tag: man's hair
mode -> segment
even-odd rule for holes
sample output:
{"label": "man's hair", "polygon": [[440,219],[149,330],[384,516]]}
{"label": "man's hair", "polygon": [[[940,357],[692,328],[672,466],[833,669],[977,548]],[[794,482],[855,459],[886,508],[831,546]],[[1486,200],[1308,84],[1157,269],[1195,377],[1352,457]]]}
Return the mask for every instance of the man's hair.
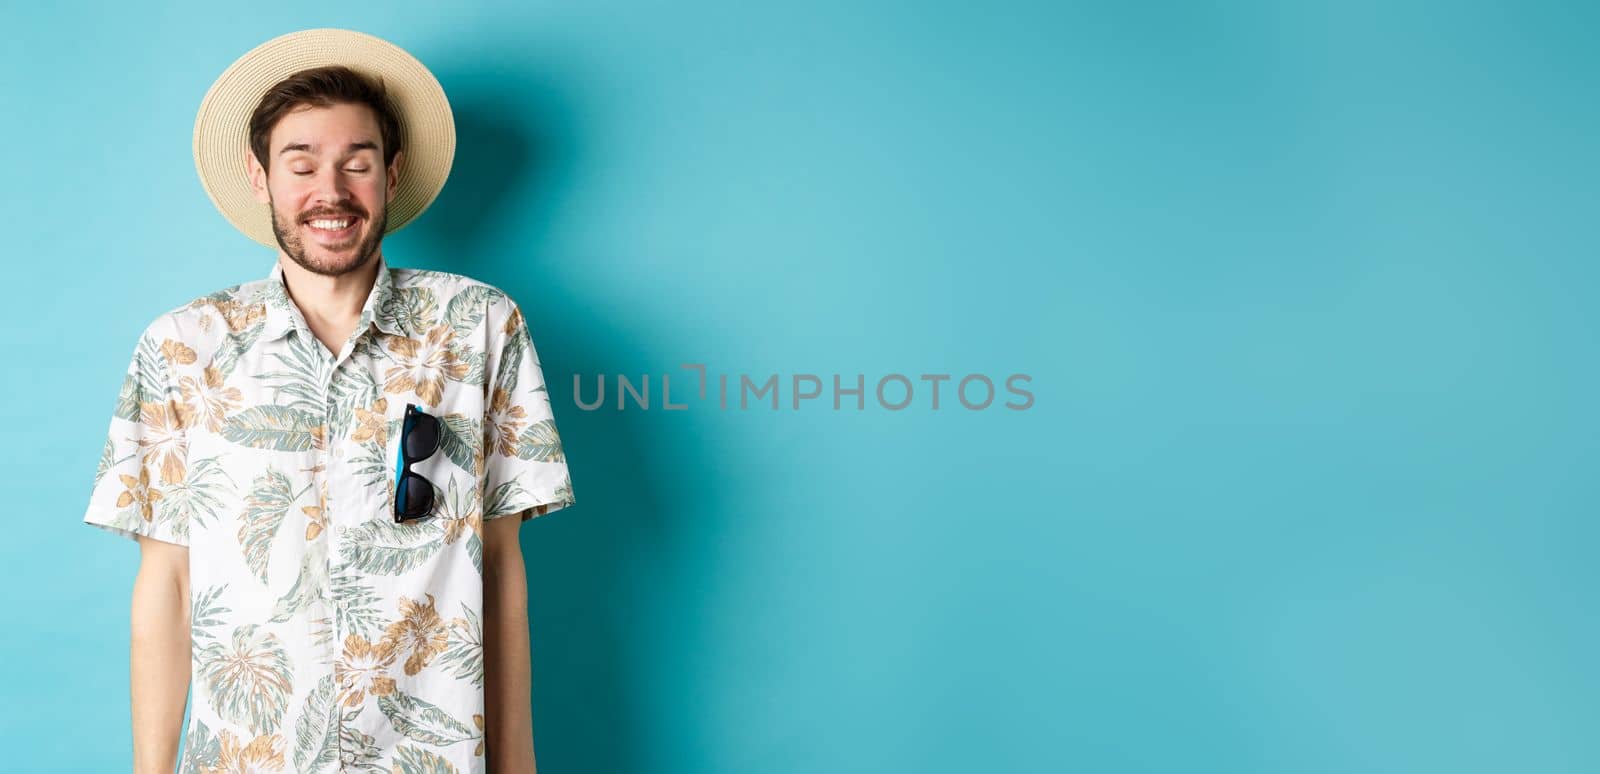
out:
{"label": "man's hair", "polygon": [[345,66],[331,65],[297,72],[270,88],[260,101],[251,116],[249,124],[249,141],[251,150],[264,169],[270,169],[270,134],[282,116],[296,109],[307,106],[324,108],[339,104],[360,104],[369,107],[375,116],[380,130],[385,169],[391,164],[397,152],[401,150],[400,124],[381,77],[373,80]]}

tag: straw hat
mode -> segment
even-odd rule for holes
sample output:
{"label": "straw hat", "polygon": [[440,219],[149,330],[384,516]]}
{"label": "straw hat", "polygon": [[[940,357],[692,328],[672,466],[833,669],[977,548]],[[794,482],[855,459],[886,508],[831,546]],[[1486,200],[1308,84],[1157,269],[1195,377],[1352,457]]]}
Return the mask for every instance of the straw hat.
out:
{"label": "straw hat", "polygon": [[258,243],[277,250],[269,207],[254,200],[245,159],[250,115],[270,87],[301,70],[340,63],[368,77],[381,77],[398,116],[405,158],[396,191],[389,203],[386,233],[396,231],[424,211],[442,189],[451,167],[455,148],[455,131],[452,113],[443,89],[428,69],[408,52],[380,38],[349,30],[325,28],[295,32],[271,39],[240,57],[217,78],[200,104],[194,128],[193,154],[201,182],[211,201],[234,226]]}

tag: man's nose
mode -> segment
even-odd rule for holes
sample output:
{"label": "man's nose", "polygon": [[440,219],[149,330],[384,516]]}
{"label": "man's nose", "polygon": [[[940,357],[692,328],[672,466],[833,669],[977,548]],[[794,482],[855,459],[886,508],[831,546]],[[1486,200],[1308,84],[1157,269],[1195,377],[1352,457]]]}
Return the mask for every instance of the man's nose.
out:
{"label": "man's nose", "polygon": [[314,194],[319,203],[330,205],[336,204],[346,201],[349,197],[349,189],[342,173],[336,165],[317,172],[315,178],[315,187]]}

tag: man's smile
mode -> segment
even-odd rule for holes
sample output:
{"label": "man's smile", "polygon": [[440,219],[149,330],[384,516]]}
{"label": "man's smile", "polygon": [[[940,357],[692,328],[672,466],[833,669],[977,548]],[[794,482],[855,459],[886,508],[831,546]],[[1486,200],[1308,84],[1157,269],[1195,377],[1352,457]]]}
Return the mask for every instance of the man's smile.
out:
{"label": "man's smile", "polygon": [[353,237],[361,221],[359,217],[348,215],[336,217],[322,217],[307,219],[304,223],[308,230],[316,236],[319,241],[326,243],[339,243]]}

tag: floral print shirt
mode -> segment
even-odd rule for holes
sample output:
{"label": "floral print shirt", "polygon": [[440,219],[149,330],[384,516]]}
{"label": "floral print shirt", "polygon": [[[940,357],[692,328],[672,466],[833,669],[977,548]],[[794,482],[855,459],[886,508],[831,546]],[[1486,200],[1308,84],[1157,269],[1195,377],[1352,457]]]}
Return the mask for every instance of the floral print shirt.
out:
{"label": "floral print shirt", "polygon": [[[576,502],[537,355],[519,307],[496,287],[450,272],[389,268],[379,256],[379,271],[356,328],[336,354],[315,338],[288,294],[276,260],[268,278],[228,287],[160,315],[141,334],[118,396],[84,522],[131,539],[141,535],[189,547],[192,658],[190,714],[180,772],[484,772],[483,519],[533,518]],[[393,508],[400,427],[408,402],[440,418],[439,451],[412,467],[436,488],[432,515],[396,524]]]}

